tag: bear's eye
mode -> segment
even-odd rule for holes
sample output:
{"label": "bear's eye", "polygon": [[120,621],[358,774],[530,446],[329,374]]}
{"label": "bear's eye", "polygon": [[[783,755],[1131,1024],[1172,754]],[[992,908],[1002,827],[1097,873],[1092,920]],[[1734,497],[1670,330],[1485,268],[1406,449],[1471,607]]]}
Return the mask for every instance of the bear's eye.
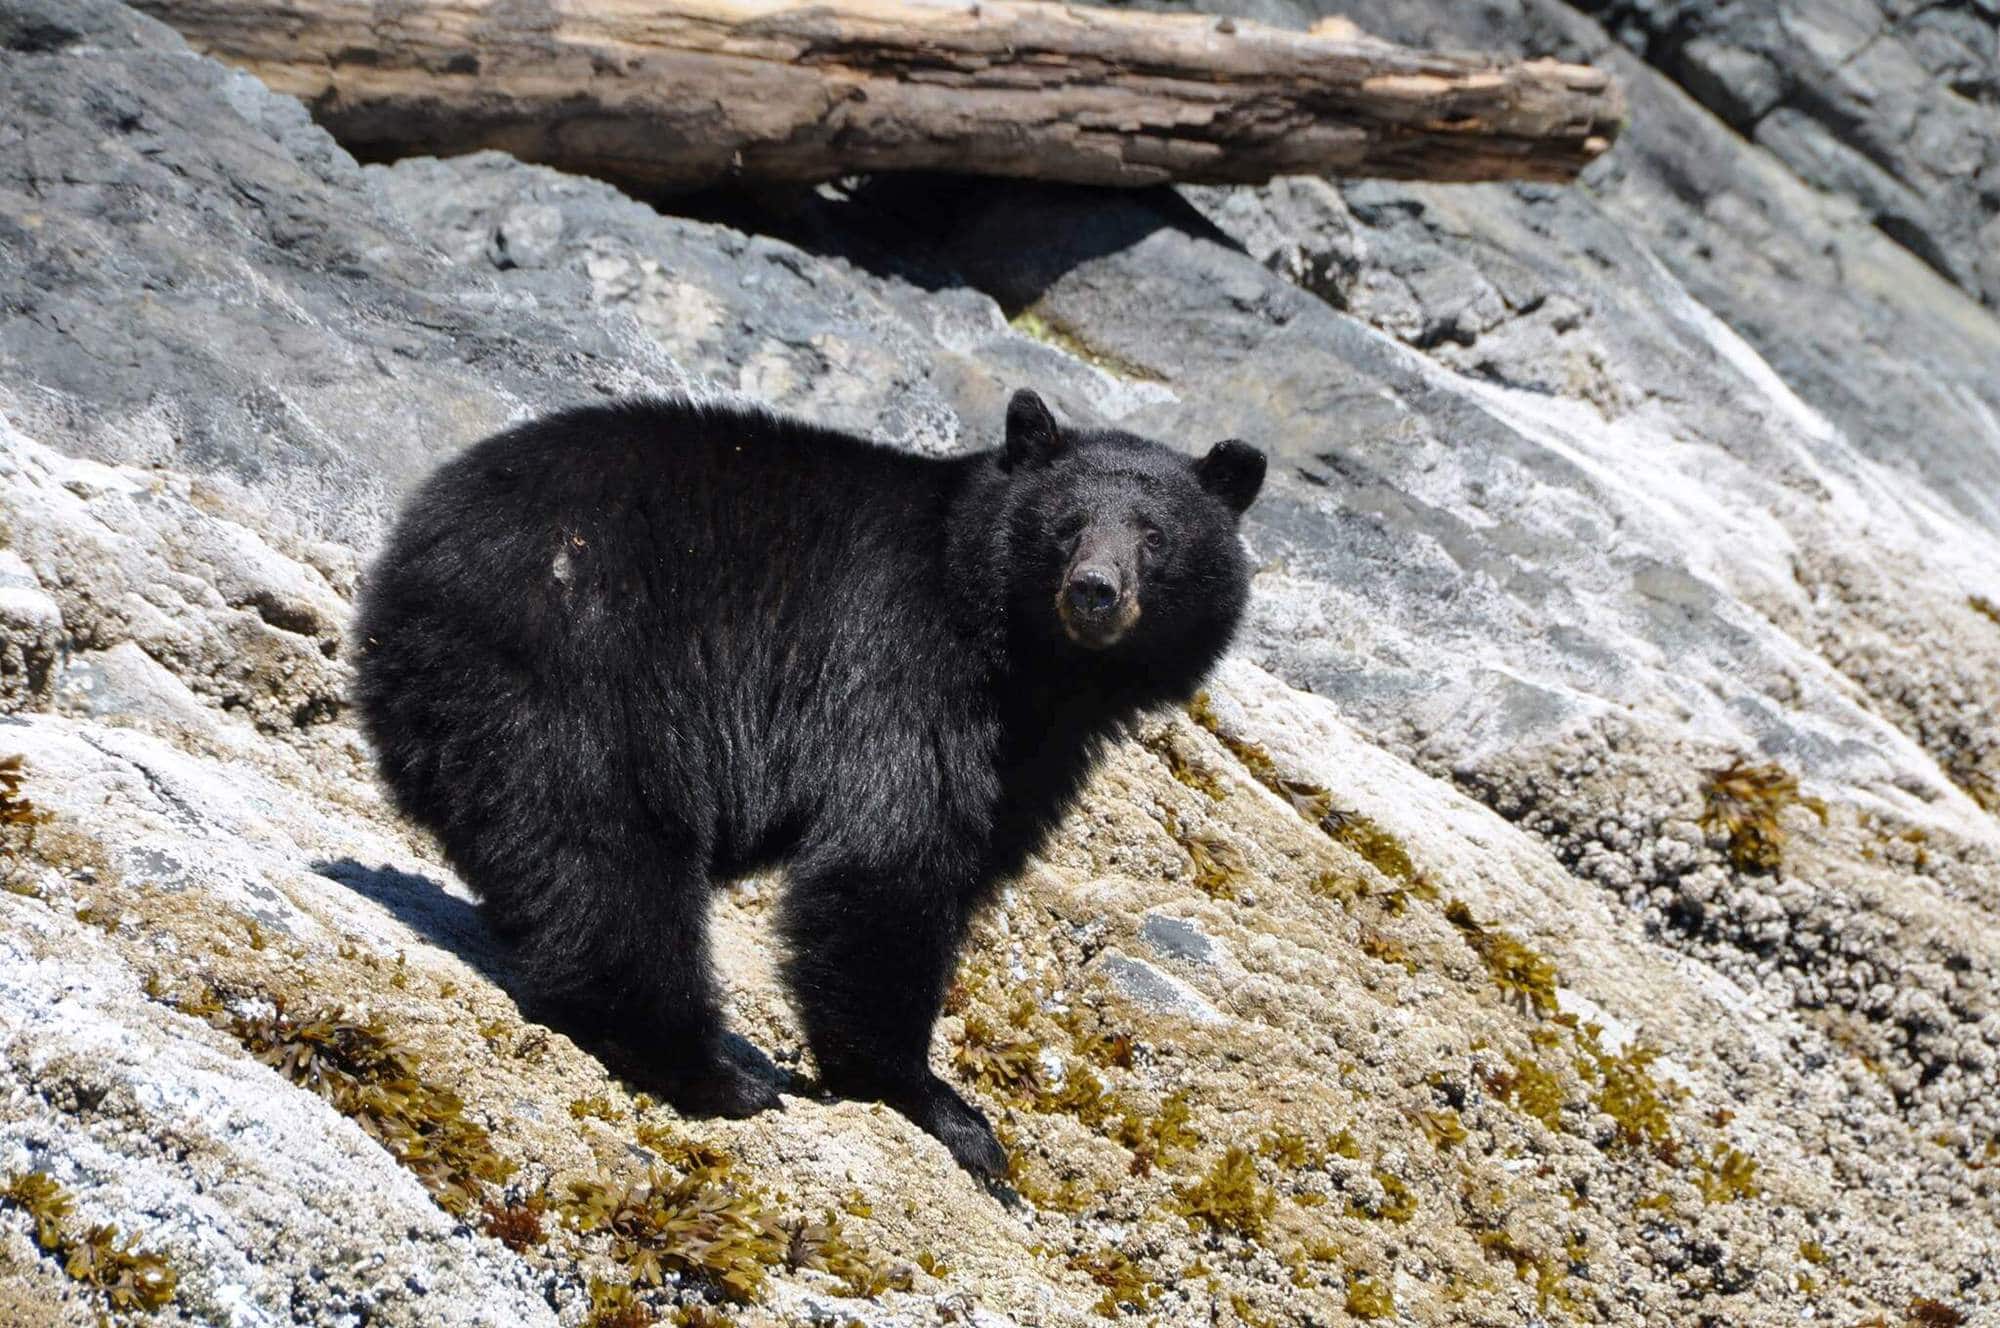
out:
{"label": "bear's eye", "polygon": [[1165,537],[1163,531],[1158,527],[1150,523],[1143,523],[1142,532],[1144,543],[1149,550],[1157,551],[1165,545]]}

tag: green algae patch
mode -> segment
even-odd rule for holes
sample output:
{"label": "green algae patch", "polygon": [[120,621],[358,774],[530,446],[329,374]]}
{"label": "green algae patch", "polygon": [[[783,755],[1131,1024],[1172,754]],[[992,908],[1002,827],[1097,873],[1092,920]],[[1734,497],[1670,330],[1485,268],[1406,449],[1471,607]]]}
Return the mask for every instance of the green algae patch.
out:
{"label": "green algae patch", "polygon": [[26,1212],[32,1223],[36,1245],[54,1260],[68,1278],[99,1293],[113,1312],[156,1311],[171,1303],[178,1285],[178,1275],[161,1254],[141,1248],[136,1235],[124,1235],[112,1224],[95,1224],[79,1231],[72,1222],[74,1199],[60,1184],[41,1172],[12,1174],[0,1191],[0,1202]]}
{"label": "green algae patch", "polygon": [[1703,790],[1704,810],[1698,822],[1705,832],[1724,838],[1730,862],[1740,871],[1776,873],[1781,865],[1786,834],[1779,817],[1784,810],[1797,804],[1815,812],[1823,825],[1827,819],[1827,806],[1821,799],[1801,797],[1798,777],[1775,763],[1755,764],[1739,759],[1726,769],[1712,773]]}

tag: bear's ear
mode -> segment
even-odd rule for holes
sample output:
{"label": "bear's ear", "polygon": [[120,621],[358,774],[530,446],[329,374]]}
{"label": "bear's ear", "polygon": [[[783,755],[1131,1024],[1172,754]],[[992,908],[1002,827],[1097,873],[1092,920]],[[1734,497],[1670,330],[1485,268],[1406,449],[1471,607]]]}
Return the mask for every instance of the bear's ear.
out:
{"label": "bear's ear", "polygon": [[1218,498],[1239,515],[1246,511],[1259,493],[1266,471],[1266,457],[1262,451],[1240,440],[1230,439],[1215,444],[1208,454],[1195,463],[1196,477],[1202,489]]}
{"label": "bear's ear", "polygon": [[1024,464],[1046,464],[1060,454],[1066,445],[1061,432],[1048,408],[1036,393],[1028,389],[1021,389],[1012,396],[1007,409],[1005,436],[1006,461],[1009,469]]}

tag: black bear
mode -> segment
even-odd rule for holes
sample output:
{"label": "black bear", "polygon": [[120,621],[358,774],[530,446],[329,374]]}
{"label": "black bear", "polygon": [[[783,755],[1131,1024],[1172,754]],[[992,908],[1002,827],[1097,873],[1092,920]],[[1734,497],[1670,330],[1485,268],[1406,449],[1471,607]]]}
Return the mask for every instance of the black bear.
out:
{"label": "black bear", "polygon": [[995,1175],[1006,1162],[984,1116],[929,1070],[929,1039],[969,918],[1041,843],[1071,801],[1104,739],[1141,707],[1189,697],[1228,644],[1245,605],[1249,573],[1236,526],[1264,481],[1264,454],[1232,439],[1196,459],[1124,432],[1062,428],[1033,392],[1009,402],[1004,447],[950,459],[923,458],[768,413],[672,400],[577,409],[500,433],[444,464],[414,495],[367,580],[358,625],[359,710],[397,807],[433,831],[543,994],[575,1024],[635,1056],[676,1105],[693,1112],[746,1115],[778,1103],[775,1087],[726,1048],[705,933],[711,883],[782,864],[785,973],[826,1089],[887,1102],[937,1138],[972,1172]]}

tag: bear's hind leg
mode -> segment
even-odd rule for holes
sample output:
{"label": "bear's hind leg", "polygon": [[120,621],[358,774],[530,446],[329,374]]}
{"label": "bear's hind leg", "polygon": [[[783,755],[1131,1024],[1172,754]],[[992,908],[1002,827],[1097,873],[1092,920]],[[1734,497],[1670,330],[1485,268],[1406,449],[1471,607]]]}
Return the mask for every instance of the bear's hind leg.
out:
{"label": "bear's hind leg", "polygon": [[690,1114],[742,1117],[782,1104],[776,1085],[729,1052],[708,943],[709,887],[699,855],[653,844],[646,862],[619,863],[586,850],[543,852],[562,861],[557,875],[567,884],[543,895],[544,909],[507,911],[503,925],[517,936],[517,951],[555,1021],[604,1054],[612,1066]]}
{"label": "bear's hind leg", "polygon": [[931,1035],[964,933],[966,919],[956,900],[942,897],[934,884],[887,881],[844,867],[793,862],[780,924],[789,947],[784,969],[827,1089],[846,1097],[882,1100],[942,1142],[965,1169],[988,1178],[1005,1174],[1006,1158],[985,1116],[929,1069]]}

